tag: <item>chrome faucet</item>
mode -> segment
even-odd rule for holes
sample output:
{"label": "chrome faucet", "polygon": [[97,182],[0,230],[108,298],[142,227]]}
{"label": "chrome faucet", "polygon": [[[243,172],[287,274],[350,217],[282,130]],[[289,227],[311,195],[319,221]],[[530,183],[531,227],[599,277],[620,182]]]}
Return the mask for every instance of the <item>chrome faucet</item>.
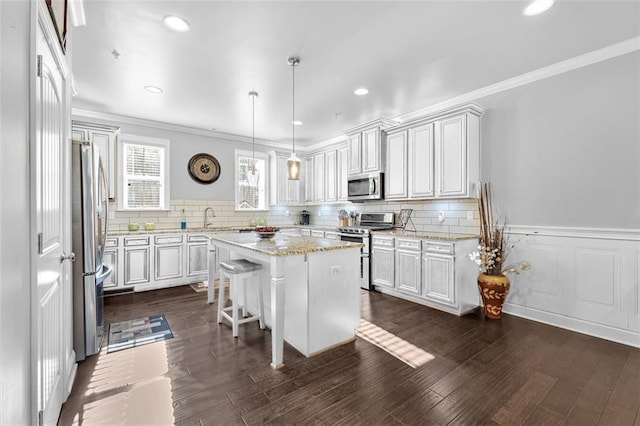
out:
{"label": "chrome faucet", "polygon": [[216,217],[215,213],[212,207],[207,207],[204,212],[204,219],[203,228],[207,228],[211,225],[213,225],[213,222],[209,222],[208,219],[208,212],[211,211],[211,218]]}

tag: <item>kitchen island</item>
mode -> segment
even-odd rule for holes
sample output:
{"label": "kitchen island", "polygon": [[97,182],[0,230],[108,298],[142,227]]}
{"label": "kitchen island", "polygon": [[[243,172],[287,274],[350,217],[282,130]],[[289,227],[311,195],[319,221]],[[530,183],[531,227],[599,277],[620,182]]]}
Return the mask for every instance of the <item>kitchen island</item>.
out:
{"label": "kitchen island", "polygon": [[[211,234],[209,249],[209,283],[213,283],[218,274],[218,263],[221,258],[245,258],[263,265],[259,277],[265,296],[265,323],[272,328],[272,368],[283,367],[283,349],[285,341],[307,357],[316,354],[354,339],[360,319],[359,277],[360,257],[362,244],[326,239],[277,234],[272,239],[260,239],[256,233],[240,233],[223,232]],[[208,303],[214,303],[213,285],[208,286]],[[251,308],[250,296],[246,304]]]}

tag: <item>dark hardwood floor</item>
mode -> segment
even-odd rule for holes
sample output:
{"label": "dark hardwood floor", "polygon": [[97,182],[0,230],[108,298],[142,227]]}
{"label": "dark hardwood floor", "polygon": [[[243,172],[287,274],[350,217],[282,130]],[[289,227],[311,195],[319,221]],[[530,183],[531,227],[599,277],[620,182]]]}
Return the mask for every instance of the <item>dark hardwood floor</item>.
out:
{"label": "dark hardwood floor", "polygon": [[[256,322],[241,326],[239,338],[232,338],[230,326],[216,324],[214,305],[206,304],[206,292],[196,293],[188,285],[169,289],[109,297],[105,301],[105,322],[117,322],[155,313],[165,313],[175,338],[106,355],[106,342],[101,353],[80,363],[72,393],[62,410],[58,424],[176,424],[180,425],[327,424],[442,425],[446,424],[535,425],[569,424],[640,425],[640,350],[508,315],[499,321],[483,319],[479,312],[461,318],[374,292],[362,292],[362,318],[380,328],[376,337],[394,347],[383,350],[363,338],[308,359],[285,344],[285,368],[275,371],[270,368],[270,332],[260,330]],[[402,353],[403,358],[430,360],[415,369],[388,352]]]}

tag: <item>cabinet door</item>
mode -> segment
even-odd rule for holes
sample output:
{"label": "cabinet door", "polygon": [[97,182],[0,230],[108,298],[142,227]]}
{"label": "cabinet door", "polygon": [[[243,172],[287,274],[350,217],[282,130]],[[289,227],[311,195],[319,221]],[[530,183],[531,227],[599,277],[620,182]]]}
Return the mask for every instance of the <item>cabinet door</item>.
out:
{"label": "cabinet door", "polygon": [[348,174],[358,174],[362,173],[362,144],[361,133],[349,137],[348,146]]}
{"label": "cabinet door", "polygon": [[443,120],[437,122],[436,139],[436,161],[437,191],[436,195],[439,197],[462,196],[467,196],[467,148],[466,125],[466,115],[462,115]]}
{"label": "cabinet door", "polygon": [[324,202],[325,195],[324,180],[324,153],[320,154],[313,155],[314,182],[314,202],[319,203]]}
{"label": "cabinet door", "polygon": [[176,245],[163,245],[155,246],[155,280],[159,281],[160,280],[180,278],[183,274],[182,270],[183,260],[183,247],[181,243]]}
{"label": "cabinet door", "polygon": [[400,250],[396,249],[396,263],[395,267],[396,271],[396,288],[404,292],[417,295],[421,294],[421,252]]}
{"label": "cabinet door", "polygon": [[369,130],[363,132],[362,141],[362,173],[376,172],[381,170],[381,147],[380,132],[377,128]]}
{"label": "cabinet door", "polygon": [[206,275],[208,272],[208,245],[200,243],[187,244],[187,276],[191,277],[193,276]]}
{"label": "cabinet door", "polygon": [[115,165],[115,133],[104,131],[99,131],[95,130],[91,132],[91,138],[95,144],[99,149],[104,168],[108,179],[108,189],[109,199],[115,199],[115,192],[116,184],[115,180],[116,176]]}
{"label": "cabinet door", "polygon": [[334,202],[338,200],[337,191],[337,151],[333,150],[325,152],[325,195],[324,202]]}
{"label": "cabinet door", "polygon": [[[287,204],[301,204],[301,192],[300,188],[302,187],[301,180],[292,181],[294,180],[288,180],[288,177],[285,171],[285,177],[287,184]],[[302,180],[304,183],[304,176]]]}
{"label": "cabinet door", "polygon": [[313,203],[315,194],[314,191],[314,164],[313,157],[309,157],[305,159],[305,183],[304,181],[305,189],[305,202],[309,203]]}
{"label": "cabinet door", "polygon": [[347,201],[348,195],[348,148],[346,147],[338,150],[337,153],[337,191],[338,201]]}
{"label": "cabinet door", "polygon": [[407,198],[407,131],[393,134],[387,137],[387,168],[385,176],[385,184],[384,195],[386,199],[400,199]]}
{"label": "cabinet door", "polygon": [[118,253],[117,249],[109,249],[104,251],[103,256],[103,262],[111,266],[112,270],[111,274],[105,279],[103,286],[105,290],[115,288],[118,286]]}
{"label": "cabinet door", "polygon": [[150,280],[150,249],[149,245],[144,247],[140,247],[124,248],[124,266],[125,270],[124,281],[124,285],[131,285],[144,283],[148,283]]}
{"label": "cabinet door", "polygon": [[456,306],[456,302],[454,282],[454,260],[453,256],[430,254],[425,253],[423,256],[424,260],[424,296],[429,299],[437,302],[447,304],[452,306]]}
{"label": "cabinet door", "polygon": [[434,125],[431,123],[426,125],[413,128],[409,130],[408,165],[408,192],[409,198],[427,198],[434,197],[434,143],[433,139]]}
{"label": "cabinet door", "polygon": [[389,288],[394,288],[394,250],[385,248],[373,247],[371,254],[371,266],[372,280],[373,284]]}

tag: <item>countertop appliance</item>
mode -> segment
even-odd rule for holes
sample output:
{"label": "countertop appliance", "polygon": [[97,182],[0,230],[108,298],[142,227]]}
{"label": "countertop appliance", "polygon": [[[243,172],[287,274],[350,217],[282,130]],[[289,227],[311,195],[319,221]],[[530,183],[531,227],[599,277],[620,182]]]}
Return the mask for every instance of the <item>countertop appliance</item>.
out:
{"label": "countertop appliance", "polygon": [[310,223],[310,212],[306,210],[302,210],[300,214],[300,225],[309,225]]}
{"label": "countertop appliance", "polygon": [[371,231],[393,229],[394,225],[394,212],[383,213],[361,213],[359,217],[359,221],[355,226],[337,227],[341,241],[349,241],[363,243],[364,245],[361,251],[361,260],[360,265],[361,269],[360,280],[360,287],[369,291],[372,287],[370,281],[370,254],[371,246],[370,241]]}
{"label": "countertop appliance", "polygon": [[369,173],[371,174],[354,175],[348,177],[348,200],[354,202],[361,202],[371,200],[380,200],[384,198],[383,189],[383,173]]}
{"label": "countertop appliance", "polygon": [[100,351],[104,334],[103,303],[103,286],[105,279],[111,274],[111,266],[103,263],[103,254],[105,245],[107,225],[108,187],[98,148],[93,142],[83,141],[73,141],[72,146],[72,245],[75,258],[73,265],[73,337],[76,360],[80,361]]}

